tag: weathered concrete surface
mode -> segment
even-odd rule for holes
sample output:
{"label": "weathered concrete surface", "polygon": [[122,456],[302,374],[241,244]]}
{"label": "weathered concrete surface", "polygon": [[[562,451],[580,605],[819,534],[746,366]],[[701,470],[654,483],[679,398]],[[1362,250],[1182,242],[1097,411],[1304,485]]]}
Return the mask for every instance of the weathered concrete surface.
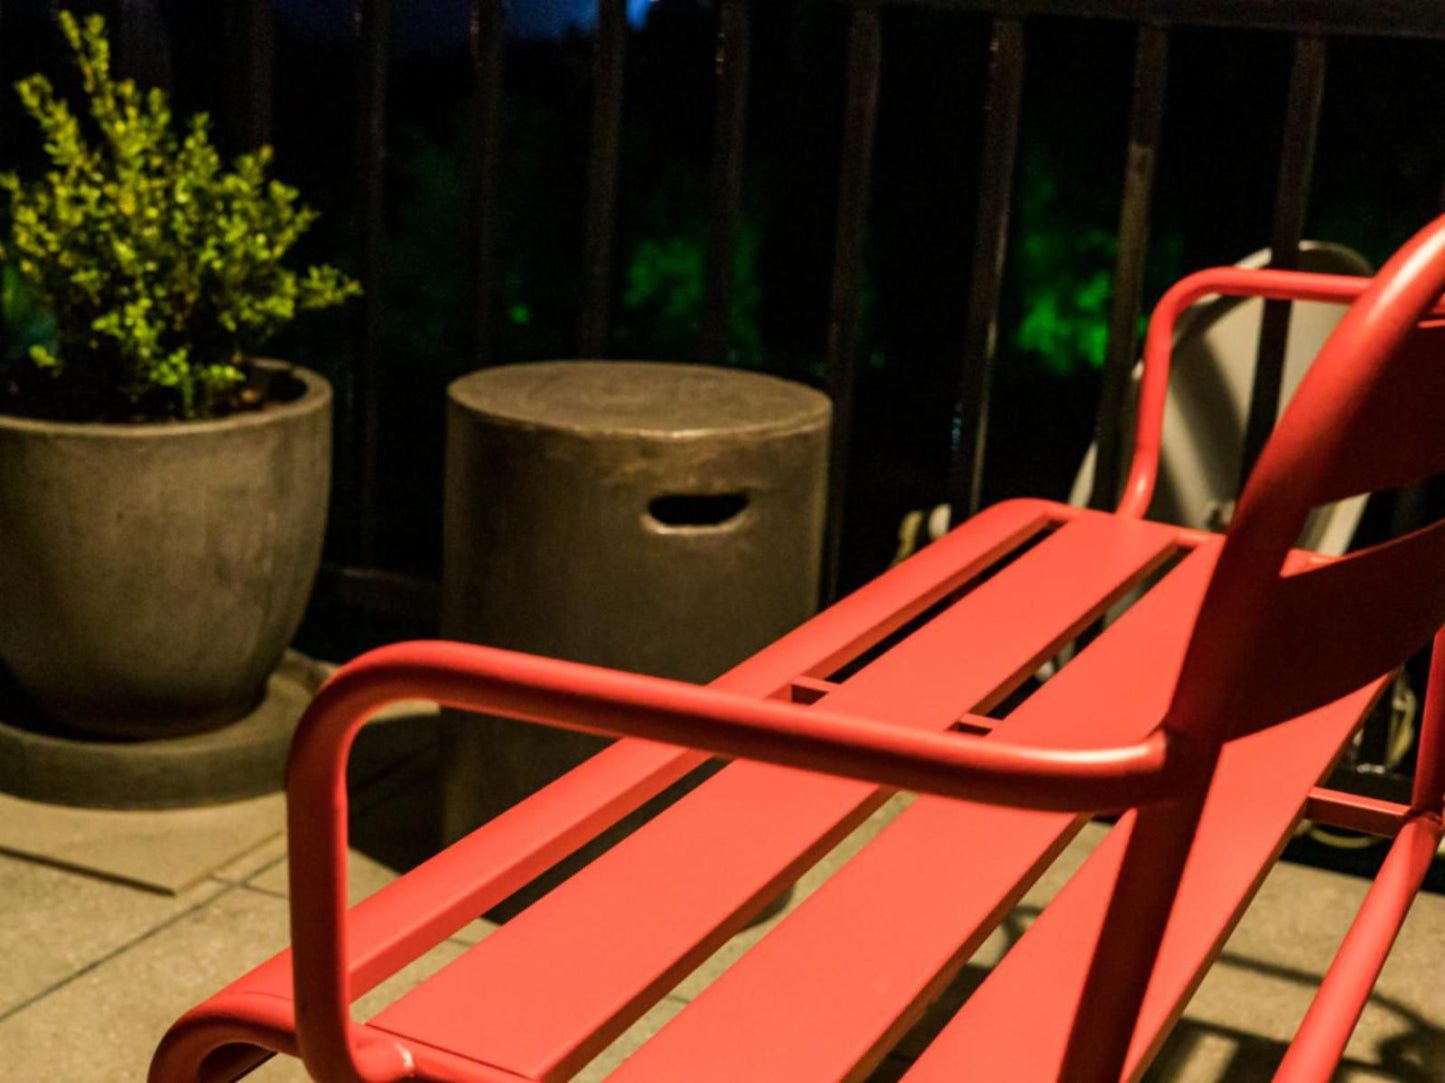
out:
{"label": "weathered concrete surface", "polygon": [[0,853],[167,895],[182,894],[231,861],[285,835],[285,796],[276,793],[233,803],[202,808],[127,811],[71,808],[29,801],[0,794]]}
{"label": "weathered concrete surface", "polygon": [[[142,1083],[152,1049],[172,1020],[287,942],[282,844],[264,847],[175,898],[139,891],[0,856],[0,1047],[0,1082]],[[1148,1077],[1151,1083],[1248,1083],[1269,1078],[1367,885],[1363,880],[1282,863],[1271,874]],[[1339,1079],[1351,1083],[1424,1083],[1445,1078],[1445,987],[1440,980],[1440,953],[1445,950],[1445,897],[1426,894],[1417,901],[1350,1046]],[[577,1076],[586,1083],[601,1079],[787,915],[782,914],[730,940]],[[1076,839],[972,960],[942,1007],[977,985],[1108,830],[1093,824]],[[491,931],[484,922],[476,922],[361,1000],[355,1014],[365,1019]],[[431,777],[425,773],[389,788],[386,779],[358,788],[363,824],[384,819],[414,824],[413,798]],[[908,802],[897,797],[804,876],[788,910],[798,906]],[[926,1040],[927,1019],[872,1076],[873,1083],[899,1079]],[[353,851],[349,864],[353,897],[377,888],[393,874],[366,854]],[[277,1059],[249,1078],[277,1083],[306,1080],[294,1060]]]}
{"label": "weathered concrete surface", "polygon": [[331,391],[321,376],[296,369],[305,389],[299,399],[222,420],[181,424],[67,424],[0,416],[0,660],[48,717],[87,732],[142,738],[201,729],[231,720],[253,707],[301,619],[320,558],[330,479]]}
{"label": "weathered concrete surface", "polygon": [[[448,637],[695,682],[711,679],[809,617],[817,604],[831,406],[824,395],[797,384],[753,373],[678,364],[580,361],[509,366],[476,372],[451,385],[448,427],[442,632]],[[600,739],[497,719],[456,720],[443,729],[448,762],[446,831],[452,837],[493,816],[599,749]]]}
{"label": "weathered concrete surface", "polygon": [[[285,764],[297,722],[332,667],[289,650],[269,676],[261,702],[227,725],[194,733],[138,740],[100,740],[88,736],[56,732],[22,702],[17,702],[4,682],[0,682],[0,793],[52,805],[67,805],[90,809],[169,809],[229,803],[279,791],[284,787]],[[0,826],[0,848],[5,848],[7,832]]]}

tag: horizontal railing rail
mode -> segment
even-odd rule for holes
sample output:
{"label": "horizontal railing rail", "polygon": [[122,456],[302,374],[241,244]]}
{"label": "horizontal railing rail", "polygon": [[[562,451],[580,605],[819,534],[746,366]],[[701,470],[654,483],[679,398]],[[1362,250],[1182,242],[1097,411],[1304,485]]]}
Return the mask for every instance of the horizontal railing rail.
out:
{"label": "horizontal railing rail", "polygon": [[[1032,16],[1056,16],[1109,19],[1162,26],[1198,26],[1314,34],[1445,38],[1445,8],[1431,0],[1197,0],[871,0],[879,7],[927,7],[964,12],[977,12],[1017,19]],[[861,0],[834,0],[841,4],[857,3]]]}

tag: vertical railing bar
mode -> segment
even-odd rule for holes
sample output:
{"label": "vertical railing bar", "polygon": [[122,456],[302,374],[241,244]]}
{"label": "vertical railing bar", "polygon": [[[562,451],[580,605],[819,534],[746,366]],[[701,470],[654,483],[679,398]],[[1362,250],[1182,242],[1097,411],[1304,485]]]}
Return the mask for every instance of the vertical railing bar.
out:
{"label": "vertical railing bar", "polygon": [[380,345],[382,304],[384,175],[386,148],[385,117],[387,89],[388,0],[359,0],[354,10],[358,37],[357,214],[359,238],[359,277],[364,291],[360,301],[362,308],[356,327],[355,365],[351,382],[351,414],[353,437],[357,559],[362,566],[375,566],[378,557]]}
{"label": "vertical railing bar", "polygon": [[610,301],[612,258],[615,224],[627,24],[627,0],[598,0],[598,23],[593,56],[593,91],[582,292],[582,309],[579,333],[579,355],[590,358],[605,356],[610,332]]}
{"label": "vertical railing bar", "polygon": [[[1271,232],[1271,267],[1290,270],[1297,268],[1311,181],[1326,72],[1327,42],[1322,36],[1303,35],[1295,39]],[[1264,308],[1244,437],[1239,483],[1241,491],[1274,426],[1279,410],[1291,307],[1289,301],[1269,301]]]}
{"label": "vertical railing bar", "polygon": [[472,288],[473,304],[472,345],[475,364],[479,367],[490,365],[493,323],[495,309],[494,254],[498,190],[497,181],[502,114],[501,104],[504,24],[502,0],[470,0],[469,40],[473,71],[474,118],[471,209],[473,228]]}
{"label": "vertical railing bar", "polygon": [[984,108],[983,142],[968,301],[962,344],[959,381],[951,420],[949,464],[944,493],[957,521],[978,510],[982,501],[982,486],[992,374],[996,351],[999,298],[1007,246],[1021,102],[1024,56],[1024,29],[1020,19],[997,17],[992,26]]}
{"label": "vertical railing bar", "polygon": [[1117,250],[1096,431],[1096,459],[1090,505],[1097,508],[1112,507],[1118,498],[1125,402],[1136,358],[1153,180],[1166,93],[1168,57],[1168,31],[1159,26],[1141,25],[1137,32],[1129,140],[1126,152],[1124,184],[1117,238]]}
{"label": "vertical railing bar", "polygon": [[229,49],[227,91],[228,135],[234,151],[247,151],[272,141],[274,106],[274,0],[231,0],[227,7]]}
{"label": "vertical railing bar", "polygon": [[702,362],[718,365],[725,364],[728,358],[730,311],[745,152],[750,48],[749,14],[746,0],[724,0],[720,7],[715,59],[717,94],[710,178],[710,222],[699,353]]}
{"label": "vertical railing bar", "polygon": [[839,583],[842,528],[861,321],[861,292],[864,269],[865,238],[881,69],[881,39],[879,13],[870,3],[850,7],[848,36],[843,141],[840,168],[826,348],[826,385],[833,402],[828,501],[822,584],[824,603],[835,599]]}
{"label": "vertical railing bar", "polygon": [[167,30],[156,0],[115,0],[110,38],[113,44],[113,65],[117,74],[126,79],[133,79],[141,87],[170,88],[172,74]]}

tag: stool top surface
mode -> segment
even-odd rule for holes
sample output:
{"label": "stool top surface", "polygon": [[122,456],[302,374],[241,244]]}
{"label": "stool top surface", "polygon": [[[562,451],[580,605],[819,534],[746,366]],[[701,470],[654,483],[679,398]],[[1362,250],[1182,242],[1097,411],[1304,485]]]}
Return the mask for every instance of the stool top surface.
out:
{"label": "stool top surface", "polygon": [[451,383],[450,400],[492,418],[524,425],[602,435],[698,435],[708,433],[815,429],[827,423],[832,407],[826,395],[798,383],[759,373],[684,363],[580,360],[535,362],[478,370]]}

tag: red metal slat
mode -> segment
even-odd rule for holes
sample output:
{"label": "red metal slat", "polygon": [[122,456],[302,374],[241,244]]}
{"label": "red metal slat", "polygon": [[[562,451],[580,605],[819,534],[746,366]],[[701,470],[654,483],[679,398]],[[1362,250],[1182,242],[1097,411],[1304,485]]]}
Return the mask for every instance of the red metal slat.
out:
{"label": "red metal slat", "polygon": [[[876,787],[764,765],[735,763],[372,1021],[374,1026],[535,1078],[556,1080],[576,1070],[881,803],[888,796]],[[823,702],[841,712],[943,731],[965,710],[1005,693],[1169,554],[1176,534],[1167,527],[1088,514],[1075,519],[863,670]]]}
{"label": "red metal slat", "polygon": [[[567,775],[358,904],[350,913],[349,933],[352,993],[357,997],[413,959],[700,764],[707,757],[690,750],[625,739],[611,745]],[[828,672],[885,636],[1046,526],[1051,506],[1042,501],[1018,500],[992,507],[973,520],[969,532],[955,532],[865,586],[712,682],[714,688],[764,697],[788,686],[790,676],[799,672]],[[232,991],[264,991],[290,997],[290,951],[275,956],[227,987]]]}
{"label": "red metal slat", "polygon": [[1407,536],[1349,554],[1327,564],[1284,575],[1257,596],[1255,642],[1268,645],[1269,662],[1276,675],[1261,687],[1251,688],[1243,708],[1233,720],[1233,732],[1242,733],[1303,712],[1331,700],[1400,665],[1445,623],[1445,597],[1417,585],[1445,581],[1445,522],[1436,522]]}
{"label": "red metal slat", "polygon": [[[656,794],[707,757],[691,750],[638,740],[620,740],[546,788],[354,906],[347,922],[350,992],[361,995]],[[714,688],[761,697],[780,694],[797,673],[828,673],[884,638],[1058,520],[1074,512],[1043,501],[1020,499],[991,507],[972,520],[968,531],[956,531],[864,586],[711,683]],[[292,954],[287,949],[247,973],[206,1004],[211,1006],[232,995],[261,994],[291,1002]],[[269,1056],[264,1050],[236,1048],[234,1077]],[[201,1042],[176,1055],[194,1054],[209,1065]],[[195,1074],[188,1069],[176,1074],[185,1079]]]}
{"label": "red metal slat", "polygon": [[[1084,818],[921,798],[621,1068],[618,1080],[840,1079],[857,1077],[882,1057],[1083,824]],[[1087,649],[995,727],[1010,741],[1129,741],[1147,733],[1164,714],[1198,603],[1217,554],[1217,544],[1191,555]]]}
{"label": "red metal slat", "polygon": [[[1385,683],[1383,679],[1321,709],[1224,746],[1144,1002],[1128,1056],[1128,1078],[1136,1078],[1150,1062],[1290,836],[1312,787],[1332,765]],[[965,1071],[970,1080],[1056,1080],[1088,966],[1134,817],[1132,812],[1122,820],[907,1074],[908,1083],[955,1080]]]}

